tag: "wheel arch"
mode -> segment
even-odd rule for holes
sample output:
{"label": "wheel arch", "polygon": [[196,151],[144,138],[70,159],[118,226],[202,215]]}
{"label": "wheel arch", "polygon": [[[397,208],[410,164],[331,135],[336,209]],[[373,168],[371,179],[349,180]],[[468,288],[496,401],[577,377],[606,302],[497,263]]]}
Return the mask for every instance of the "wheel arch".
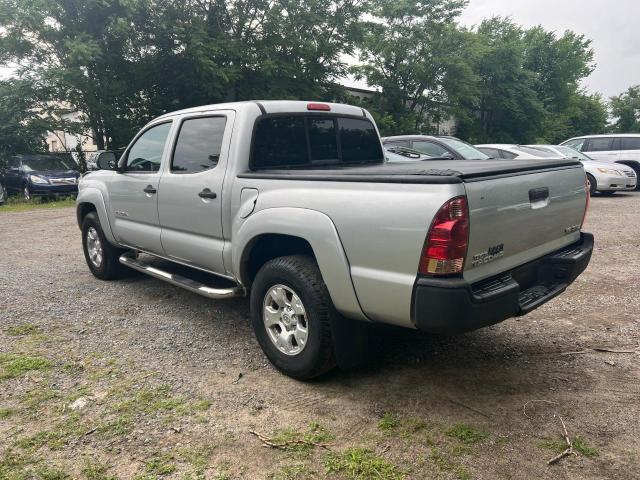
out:
{"label": "wheel arch", "polygon": [[234,274],[246,288],[250,289],[252,281],[260,266],[273,258],[296,254],[307,254],[315,258],[334,305],[339,312],[351,318],[367,320],[359,304],[351,278],[349,262],[334,224],[328,216],[318,211],[301,208],[282,207],[262,210],[251,215],[233,234],[234,241],[232,260]]}
{"label": "wheel arch", "polygon": [[76,201],[76,211],[77,221],[80,228],[82,227],[82,222],[86,215],[92,211],[97,213],[104,235],[111,244],[117,246],[118,242],[113,234],[107,213],[105,202],[101,192],[96,188],[89,187],[79,191]]}

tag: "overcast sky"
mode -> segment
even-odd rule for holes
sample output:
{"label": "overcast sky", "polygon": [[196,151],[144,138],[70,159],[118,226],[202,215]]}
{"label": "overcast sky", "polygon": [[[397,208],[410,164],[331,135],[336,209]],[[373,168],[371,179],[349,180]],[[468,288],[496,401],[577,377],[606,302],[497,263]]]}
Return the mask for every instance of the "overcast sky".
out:
{"label": "overcast sky", "polygon": [[461,23],[469,26],[479,23],[482,19],[496,15],[513,17],[516,22],[528,27],[540,24],[548,30],[555,30],[560,34],[568,29],[584,35],[591,40],[595,54],[596,70],[583,84],[590,92],[600,92],[606,97],[619,94],[630,86],[640,84],[640,0],[470,0],[469,5],[460,19]]}
{"label": "overcast sky", "polygon": [[[640,0],[470,0],[470,4],[459,19],[462,24],[469,26],[478,24],[482,19],[496,15],[513,17],[516,22],[528,27],[540,24],[547,29],[554,30],[561,34],[567,29],[583,34],[593,41],[592,46],[595,52],[596,71],[583,83],[590,92],[600,92],[606,97],[619,94],[630,86],[640,84]],[[347,80],[345,84],[365,87],[364,83]],[[0,68],[0,78],[7,75],[10,71]]]}

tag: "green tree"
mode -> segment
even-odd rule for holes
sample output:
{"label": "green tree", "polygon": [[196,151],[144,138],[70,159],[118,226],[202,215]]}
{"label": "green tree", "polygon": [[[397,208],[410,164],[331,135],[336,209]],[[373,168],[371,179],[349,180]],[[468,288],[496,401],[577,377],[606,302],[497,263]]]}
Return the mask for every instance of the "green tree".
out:
{"label": "green tree", "polygon": [[640,132],[640,85],[630,87],[628,90],[617,96],[613,96],[610,100],[611,114],[614,120],[612,126],[613,131],[621,133],[635,133]]}

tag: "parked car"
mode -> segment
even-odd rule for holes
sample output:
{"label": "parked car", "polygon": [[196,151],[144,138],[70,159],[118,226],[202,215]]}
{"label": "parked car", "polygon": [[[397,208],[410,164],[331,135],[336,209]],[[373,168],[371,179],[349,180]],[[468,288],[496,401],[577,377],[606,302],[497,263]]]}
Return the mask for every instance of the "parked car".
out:
{"label": "parked car", "polygon": [[78,179],[80,174],[74,161],[47,154],[24,154],[10,157],[6,168],[3,174],[6,191],[8,195],[17,195],[21,194],[28,200],[36,196],[76,195],[78,190]]}
{"label": "parked car", "polygon": [[604,135],[591,135],[571,138],[560,145],[568,146],[588,155],[592,158],[599,161],[619,163],[626,165],[634,169],[636,177],[640,176],[640,134],[608,134]]}
{"label": "parked car", "polygon": [[[146,125],[132,141],[116,166],[99,162],[100,170],[86,174],[80,181],[76,212],[87,266],[98,279],[113,280],[129,267],[214,300],[249,295],[252,325],[259,343],[269,360],[284,373],[300,379],[315,377],[337,365],[345,368],[358,362],[367,343],[366,322],[386,323],[434,333],[472,330],[527,313],[561,293],[586,268],[593,249],[593,235],[581,232],[588,199],[582,165],[574,160],[528,162],[480,161],[443,161],[387,163],[372,116],[363,108],[339,104],[292,101],[263,101],[211,105],[165,114]],[[126,285],[131,303],[136,301],[135,282]]]}
{"label": "parked car", "polygon": [[497,159],[506,159],[510,160],[515,159],[523,159],[558,158],[565,157],[562,155],[554,154],[521,145],[511,144],[483,144],[474,146],[479,150],[487,155]]}
{"label": "parked car", "polygon": [[528,147],[538,149],[553,154],[565,157],[579,160],[583,165],[586,172],[589,188],[592,195],[598,192],[605,195],[613,195],[616,191],[625,190],[635,190],[637,183],[637,176],[632,168],[622,164],[613,165],[608,162],[602,162],[594,160],[587,155],[565,145],[528,145]]}
{"label": "parked car", "polygon": [[420,152],[433,158],[457,160],[486,160],[490,158],[478,150],[470,144],[454,137],[443,136],[409,135],[382,137],[383,145],[388,148],[395,147],[403,147]]}

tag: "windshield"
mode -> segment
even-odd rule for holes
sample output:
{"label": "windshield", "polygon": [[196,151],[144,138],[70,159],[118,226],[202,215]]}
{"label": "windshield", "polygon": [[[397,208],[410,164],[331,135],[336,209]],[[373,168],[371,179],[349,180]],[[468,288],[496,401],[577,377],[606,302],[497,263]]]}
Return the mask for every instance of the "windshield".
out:
{"label": "windshield", "polygon": [[592,160],[591,158],[584,154],[570,147],[566,146],[556,146],[558,147],[554,147],[564,155],[570,158],[576,158],[580,160]]}
{"label": "windshield", "polygon": [[23,159],[23,166],[25,171],[38,171],[49,170],[66,171],[75,169],[75,166],[71,160],[54,157],[37,157],[31,158]]}
{"label": "windshield", "polygon": [[457,151],[461,156],[468,160],[486,160],[492,158],[485,154],[469,144],[460,140],[452,138],[440,137],[439,141],[443,143]]}

